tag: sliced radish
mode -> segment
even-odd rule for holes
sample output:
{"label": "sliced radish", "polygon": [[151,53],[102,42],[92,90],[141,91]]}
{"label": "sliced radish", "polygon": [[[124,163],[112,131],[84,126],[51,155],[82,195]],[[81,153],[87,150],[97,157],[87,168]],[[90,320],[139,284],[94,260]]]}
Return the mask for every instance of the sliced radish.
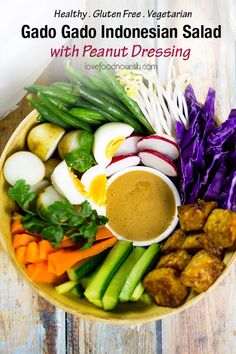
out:
{"label": "sliced radish", "polygon": [[154,168],[168,176],[172,177],[176,177],[177,175],[177,169],[175,165],[171,159],[167,156],[160,153],[156,151],[148,149],[141,151],[138,154],[140,158],[142,163],[146,166]]}
{"label": "sliced radish", "polygon": [[130,154],[135,154],[138,152],[137,143],[142,137],[143,136],[133,134],[131,135],[125,139],[125,140],[120,146],[115,153],[114,156],[118,156]]}
{"label": "sliced radish", "polygon": [[179,152],[177,144],[175,142],[164,136],[154,135],[150,135],[140,139],[137,144],[139,151],[145,150],[146,149],[150,149],[159,152],[168,156],[173,160],[176,160],[179,156]]}
{"label": "sliced radish", "polygon": [[136,155],[132,154],[127,154],[129,155],[124,155],[113,157],[113,158],[110,164],[107,166],[106,171],[106,176],[108,176],[108,177],[119,171],[128,167],[137,166],[140,162],[140,157]]}

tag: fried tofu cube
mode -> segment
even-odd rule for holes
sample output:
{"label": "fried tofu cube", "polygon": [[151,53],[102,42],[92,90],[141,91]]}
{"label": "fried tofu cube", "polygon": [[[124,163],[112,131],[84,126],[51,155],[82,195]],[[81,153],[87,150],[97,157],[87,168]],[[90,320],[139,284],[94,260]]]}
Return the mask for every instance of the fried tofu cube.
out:
{"label": "fried tofu cube", "polygon": [[199,250],[203,249],[202,243],[201,242],[201,238],[203,234],[205,233],[201,232],[199,233],[188,235],[187,236],[185,239],[184,243],[183,243],[181,248],[186,251],[192,254],[194,254],[198,252]]}
{"label": "fried tofu cube", "polygon": [[182,282],[185,286],[190,287],[195,291],[199,293],[206,291],[215,281],[219,276],[225,268],[225,264],[223,262],[213,255],[204,250],[203,250],[194,255],[190,262],[181,274],[180,278]]}
{"label": "fried tofu cube", "polygon": [[206,250],[208,252],[212,254],[221,259],[223,259],[224,253],[224,249],[218,245],[211,241],[213,240],[209,239],[205,233],[202,233],[201,237],[200,238],[200,243],[202,244],[202,248]]}
{"label": "fried tofu cube", "polygon": [[203,249],[204,249],[209,252],[221,259],[223,258],[224,252],[223,248],[216,245],[208,238],[204,232],[200,232],[198,233],[192,234],[187,236],[182,246],[182,249],[192,254],[194,254]]}
{"label": "fried tofu cube", "polygon": [[236,250],[236,239],[233,244],[233,245],[226,249],[227,252],[235,252]]}
{"label": "fried tofu cube", "polygon": [[183,285],[178,276],[178,272],[171,268],[158,268],[148,273],[145,277],[143,281],[144,286],[146,289],[154,299],[158,305],[168,307],[176,307],[183,304],[189,293],[189,289],[184,285]]}
{"label": "fried tofu cube", "polygon": [[198,202],[194,204],[185,205],[177,207],[179,216],[180,226],[183,231],[197,231],[203,229],[205,223],[208,217],[212,211],[214,209],[218,206],[216,202],[205,202],[202,200],[198,200]]}
{"label": "fried tofu cube", "polygon": [[183,231],[179,229],[180,230],[177,230],[166,240],[161,252],[163,253],[161,254],[167,254],[178,250],[182,248],[181,247],[185,239],[186,233]]}
{"label": "fried tofu cube", "polygon": [[236,239],[236,213],[229,210],[219,209],[215,209],[211,214],[208,219],[204,227],[204,230],[210,240],[215,244],[223,248],[231,247]]}
{"label": "fried tofu cube", "polygon": [[184,250],[178,250],[180,251],[173,252],[169,254],[161,256],[161,258],[160,258],[156,268],[170,268],[168,267],[175,269],[180,272],[185,268],[190,261],[191,259],[191,255],[189,254]]}

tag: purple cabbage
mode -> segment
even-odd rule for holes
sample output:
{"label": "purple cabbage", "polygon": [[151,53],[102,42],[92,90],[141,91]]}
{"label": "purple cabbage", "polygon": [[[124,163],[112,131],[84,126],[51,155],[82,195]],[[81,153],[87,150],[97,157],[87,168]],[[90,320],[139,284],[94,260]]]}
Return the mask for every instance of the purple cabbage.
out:
{"label": "purple cabbage", "polygon": [[189,114],[189,126],[186,130],[182,123],[177,122],[176,129],[176,137],[180,152],[180,161],[181,179],[180,183],[182,203],[195,203],[199,197],[205,200],[218,200],[219,206],[236,211],[236,154],[235,150],[236,140],[236,109],[232,110],[227,120],[219,126],[215,126],[214,114],[215,98],[215,91],[210,88],[203,106],[198,103],[191,84],[186,89],[185,96]]}

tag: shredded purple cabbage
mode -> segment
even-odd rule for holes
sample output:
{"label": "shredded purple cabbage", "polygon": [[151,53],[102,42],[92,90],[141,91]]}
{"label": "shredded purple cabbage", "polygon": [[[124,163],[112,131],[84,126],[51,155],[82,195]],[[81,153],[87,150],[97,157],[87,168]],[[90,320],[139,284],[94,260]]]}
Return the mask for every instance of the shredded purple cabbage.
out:
{"label": "shredded purple cabbage", "polygon": [[182,123],[177,122],[176,129],[176,137],[180,152],[181,183],[180,181],[182,203],[195,203],[199,197],[206,200],[216,200],[221,207],[236,211],[236,153],[235,149],[236,143],[236,109],[232,110],[227,120],[218,126],[215,125],[214,115],[215,99],[215,91],[210,88],[207,95],[205,103],[202,107],[197,101],[193,88],[190,84],[185,91],[185,97],[188,108],[189,116],[189,126],[187,130]]}

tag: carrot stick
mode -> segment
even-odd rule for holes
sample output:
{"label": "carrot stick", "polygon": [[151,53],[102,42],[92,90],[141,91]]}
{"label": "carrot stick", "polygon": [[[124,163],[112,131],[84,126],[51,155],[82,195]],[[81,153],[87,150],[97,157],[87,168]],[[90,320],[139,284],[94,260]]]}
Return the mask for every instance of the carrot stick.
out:
{"label": "carrot stick", "polygon": [[15,252],[16,253],[16,257],[19,262],[23,264],[24,264],[28,263],[26,261],[26,257],[27,247],[25,246],[20,246],[22,247],[18,247]]}
{"label": "carrot stick", "polygon": [[59,250],[60,249],[69,247],[77,245],[73,242],[73,241],[65,236],[63,240],[59,246],[57,248],[53,248],[51,244],[48,240],[42,240],[38,243],[39,247],[39,259],[43,261],[49,260],[48,259],[49,254],[53,253]]}
{"label": "carrot stick", "polygon": [[14,234],[13,237],[13,248],[15,248],[15,249],[21,246],[26,246],[31,242],[38,242],[39,240],[39,238],[35,236],[24,233],[20,234]]}
{"label": "carrot stick", "polygon": [[39,259],[43,261],[44,260],[48,260],[48,258],[49,254],[50,254],[57,251],[55,248],[53,248],[50,242],[46,240],[42,240],[38,243],[39,247]]}
{"label": "carrot stick", "polygon": [[78,262],[82,260],[86,259],[102,252],[106,249],[113,246],[117,240],[115,237],[111,237],[111,238],[98,242],[94,244],[88,249],[82,251],[76,250],[71,251],[67,250],[61,250],[56,252],[49,255],[48,260],[48,270],[53,273],[55,273],[58,277]]}
{"label": "carrot stick", "polygon": [[29,263],[33,263],[40,262],[39,255],[39,247],[37,243],[35,242],[30,242],[27,247],[26,256],[26,262]]}
{"label": "carrot stick", "polygon": [[106,239],[113,237],[113,236],[112,232],[107,228],[105,227],[101,227],[97,230],[99,231],[97,232],[95,240],[98,241]]}
{"label": "carrot stick", "polygon": [[57,281],[58,277],[54,274],[49,272],[48,269],[48,263],[46,262],[43,262],[39,263],[29,264],[27,267],[27,273],[31,280],[40,283],[53,283]]}
{"label": "carrot stick", "polygon": [[11,225],[11,233],[12,235],[17,234],[25,233],[26,231],[22,224],[20,219],[16,219],[15,221],[14,219]]}
{"label": "carrot stick", "polygon": [[63,248],[75,246],[76,244],[71,240],[73,239],[71,239],[66,236],[65,235],[62,241],[59,246],[59,248]]}

